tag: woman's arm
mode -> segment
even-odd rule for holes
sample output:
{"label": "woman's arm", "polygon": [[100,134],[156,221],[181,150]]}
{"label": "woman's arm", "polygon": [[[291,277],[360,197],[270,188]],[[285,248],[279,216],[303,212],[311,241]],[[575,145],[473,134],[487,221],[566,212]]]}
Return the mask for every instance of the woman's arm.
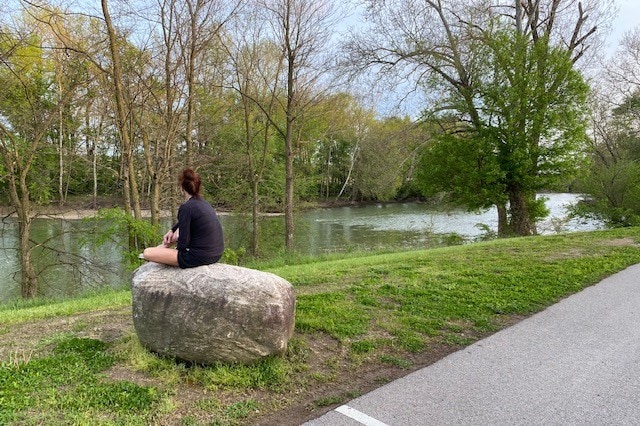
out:
{"label": "woman's arm", "polygon": [[178,240],[179,236],[179,229],[177,229],[174,233],[173,229],[170,229],[163,237],[163,244],[165,247],[169,247],[173,245]]}
{"label": "woman's arm", "polygon": [[177,230],[174,234],[177,242],[176,247],[178,250],[182,250],[186,249],[189,245],[191,236],[190,234],[191,230],[191,207],[188,202],[181,205],[178,212],[178,224],[179,226]]}

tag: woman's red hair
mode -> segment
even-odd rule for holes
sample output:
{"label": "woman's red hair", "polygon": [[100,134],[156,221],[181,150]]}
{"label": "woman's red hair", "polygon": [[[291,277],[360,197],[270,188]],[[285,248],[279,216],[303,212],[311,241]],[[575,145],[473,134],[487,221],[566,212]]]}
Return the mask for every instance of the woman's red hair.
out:
{"label": "woman's red hair", "polygon": [[200,194],[201,180],[199,174],[190,168],[183,169],[183,171],[179,179],[179,182],[182,189],[190,195],[199,198]]}

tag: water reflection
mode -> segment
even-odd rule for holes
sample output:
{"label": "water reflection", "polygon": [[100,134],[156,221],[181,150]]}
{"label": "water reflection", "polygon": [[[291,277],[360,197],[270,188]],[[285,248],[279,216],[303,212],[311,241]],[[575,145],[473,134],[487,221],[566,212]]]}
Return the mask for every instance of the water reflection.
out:
{"label": "water reflection", "polygon": [[[36,245],[32,251],[32,259],[39,277],[38,290],[40,295],[60,297],[71,296],[90,289],[108,286],[116,286],[128,280],[128,274],[122,266],[123,262],[121,251],[117,247],[116,241],[105,245],[97,245],[89,233],[90,227],[84,222],[79,220],[35,219],[32,225],[31,239]],[[0,302],[20,298],[20,264],[17,251],[18,241],[18,224],[14,219],[6,218],[2,223],[0,251]]]}
{"label": "water reflection", "polygon": [[[489,232],[497,232],[497,214],[494,208],[477,213],[455,210],[444,211],[421,203],[403,203],[401,204],[382,204],[360,207],[347,207],[315,210],[299,214],[307,231],[295,241],[300,252],[315,254],[330,251],[341,251],[351,248],[365,249],[382,247],[397,248],[415,248],[430,247],[454,233],[466,242],[481,238]],[[538,225],[538,233],[545,234],[564,232],[588,231],[600,228],[602,224],[596,221],[584,221],[568,218],[567,208],[576,203],[580,197],[575,194],[540,194],[548,199],[546,204],[550,211],[549,217]]]}
{"label": "water reflection", "polygon": [[[370,206],[317,209],[296,214],[296,252],[314,255],[323,253],[363,250],[431,247],[452,241],[451,234],[456,234],[456,240],[474,241],[488,231],[495,232],[498,226],[495,208],[475,214],[461,210],[443,211],[418,203],[380,204]],[[40,291],[44,296],[68,296],[93,287],[122,285],[128,281],[128,271],[124,270],[120,246],[121,240],[97,247],[83,221],[70,221],[39,219],[33,223],[33,240],[50,248],[37,248],[34,257],[38,270],[43,270]],[[0,251],[0,302],[20,298],[19,265],[15,248],[17,244],[17,223],[5,218],[2,228]],[[585,222],[567,219],[567,207],[575,203],[579,197],[573,194],[545,194],[549,199],[546,203],[551,212],[549,218],[539,225],[539,233],[546,234],[561,232],[586,231],[600,228],[601,224],[594,221]],[[221,215],[227,247],[236,250],[249,247],[251,239],[251,217],[246,215]],[[260,248],[264,255],[281,252],[284,241],[284,221],[282,216],[268,216],[261,219]]]}

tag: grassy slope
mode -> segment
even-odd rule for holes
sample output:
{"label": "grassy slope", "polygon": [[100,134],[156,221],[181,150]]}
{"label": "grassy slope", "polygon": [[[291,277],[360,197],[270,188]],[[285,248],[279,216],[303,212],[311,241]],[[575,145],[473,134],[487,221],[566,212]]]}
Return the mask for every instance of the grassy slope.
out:
{"label": "grassy slope", "polygon": [[[529,315],[640,260],[640,228],[512,239],[437,249],[356,257],[267,268],[292,282],[297,292],[296,332],[287,356],[249,367],[218,366],[188,368],[153,356],[140,349],[131,331],[113,342],[78,337],[80,329],[42,338],[47,349],[35,358],[16,355],[0,357],[0,422],[27,424],[47,421],[84,423],[98,419],[129,424],[180,418],[179,424],[232,424],[259,423],[265,415],[296,404],[315,407],[333,404],[359,393],[365,385],[358,377],[375,368],[409,369],[430,359],[426,354],[443,345],[457,348],[513,322],[514,318]],[[117,291],[86,298],[36,306],[6,306],[0,309],[0,341],[16,327],[81,313],[125,309],[130,303],[129,291]],[[131,380],[104,380],[104,371],[115,366],[145,377],[141,384]],[[185,402],[178,397],[186,387],[199,389],[199,396]],[[73,403],[81,394],[87,399],[83,404]],[[389,378],[399,373],[387,372]]]}

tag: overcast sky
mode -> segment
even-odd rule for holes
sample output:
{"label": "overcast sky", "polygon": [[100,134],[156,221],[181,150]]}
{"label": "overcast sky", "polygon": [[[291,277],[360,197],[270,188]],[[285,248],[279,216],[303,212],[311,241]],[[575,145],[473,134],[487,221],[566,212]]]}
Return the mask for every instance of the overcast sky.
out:
{"label": "overcast sky", "polygon": [[609,37],[609,45],[612,47],[616,47],[621,38],[624,33],[640,25],[640,0],[617,0],[619,11],[618,15],[612,25],[612,31]]}

